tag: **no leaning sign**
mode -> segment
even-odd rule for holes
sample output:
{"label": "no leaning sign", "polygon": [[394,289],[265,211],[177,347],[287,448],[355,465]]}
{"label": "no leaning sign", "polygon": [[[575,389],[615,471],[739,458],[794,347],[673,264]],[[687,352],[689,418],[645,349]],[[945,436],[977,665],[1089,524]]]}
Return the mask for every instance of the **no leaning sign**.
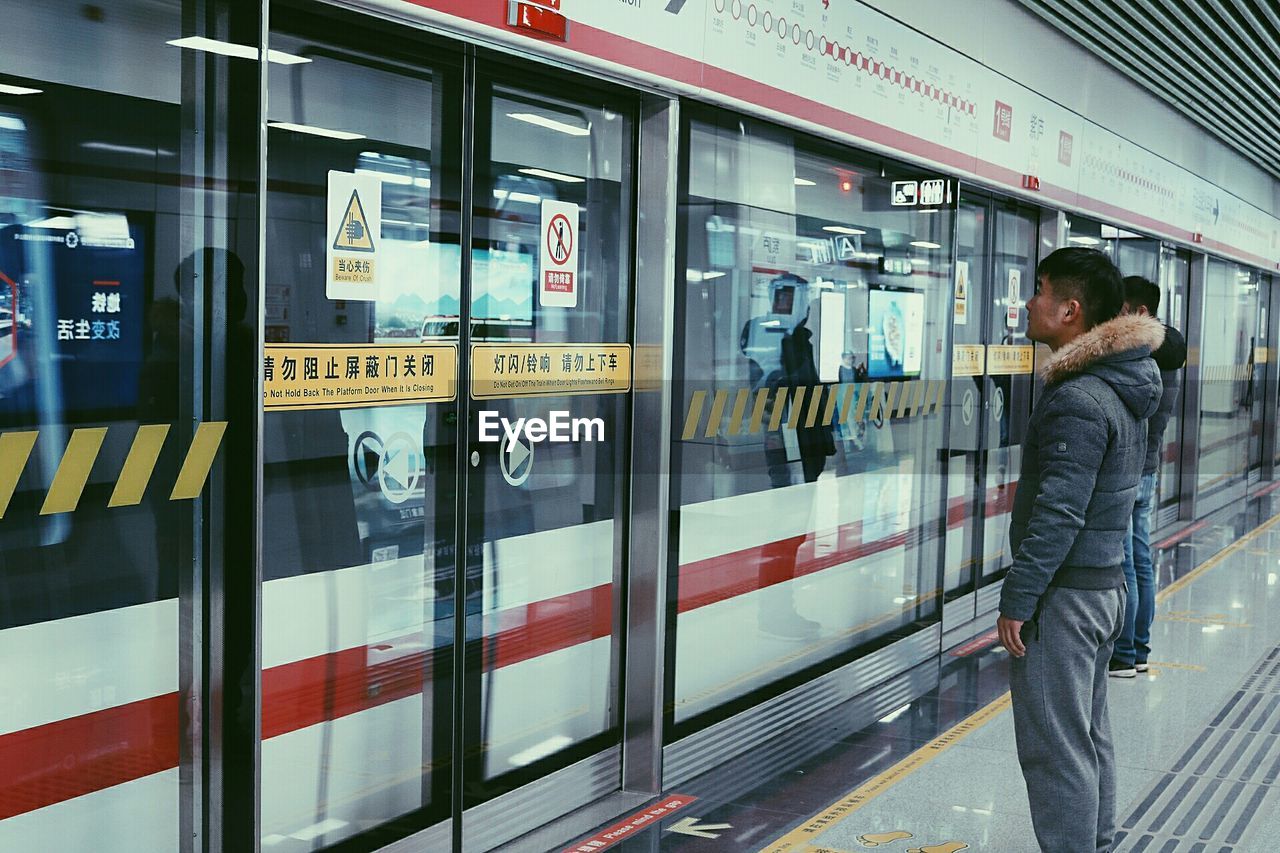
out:
{"label": "no leaning sign", "polygon": [[541,206],[542,237],[540,255],[539,304],[543,307],[577,307],[579,282],[578,267],[579,208],[576,204],[556,201],[543,200]]}

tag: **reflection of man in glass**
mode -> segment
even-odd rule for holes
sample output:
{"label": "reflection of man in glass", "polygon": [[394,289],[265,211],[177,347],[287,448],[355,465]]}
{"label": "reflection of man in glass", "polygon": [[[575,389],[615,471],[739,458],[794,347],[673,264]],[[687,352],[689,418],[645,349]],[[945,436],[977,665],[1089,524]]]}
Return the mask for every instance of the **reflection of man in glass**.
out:
{"label": "reflection of man in glass", "polygon": [[[815,482],[825,468],[826,457],[836,452],[830,424],[803,426],[810,401],[823,390],[814,358],[813,334],[806,324],[809,315],[807,281],[786,273],[770,282],[770,312],[747,322],[740,343],[744,354],[751,362],[752,388],[766,387],[769,391],[765,423],[770,421],[778,389],[786,389],[788,401],[794,401],[797,389],[804,389],[806,403],[796,435],[805,483]],[[796,537],[785,543],[760,549],[758,585],[762,593],[779,584],[785,585],[786,594],[763,594],[760,600],[759,622],[761,630],[788,639],[810,639],[817,636],[820,625],[797,614],[792,581],[796,576],[797,556],[813,531],[808,529],[806,537]],[[773,488],[792,485],[783,431],[764,431],[765,458]]]}
{"label": "reflection of man in glass", "polygon": [[[161,298],[152,304],[148,313],[150,337],[139,379],[138,419],[140,424],[174,424],[178,418],[180,323],[180,303],[174,298]],[[145,494],[153,518],[158,577],[171,577],[179,564],[182,533],[182,504],[170,501],[168,493],[160,488],[150,488]],[[177,449],[166,442],[157,463],[160,483],[170,483],[176,480],[178,466]]]}
{"label": "reflection of man in glass", "polygon": [[839,370],[839,382],[843,384],[856,381],[856,371],[853,351],[844,351],[841,357],[841,364]]}

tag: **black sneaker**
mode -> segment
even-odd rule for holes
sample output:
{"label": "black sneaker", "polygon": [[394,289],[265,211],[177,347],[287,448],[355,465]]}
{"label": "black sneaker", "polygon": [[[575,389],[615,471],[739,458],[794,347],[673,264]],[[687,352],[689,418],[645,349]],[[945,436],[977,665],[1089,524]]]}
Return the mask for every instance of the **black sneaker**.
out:
{"label": "black sneaker", "polygon": [[1108,674],[1110,677],[1123,678],[1136,678],[1137,671],[1133,664],[1125,664],[1112,658],[1108,665]]}
{"label": "black sneaker", "polygon": [[1135,667],[1136,672],[1141,673],[1147,672],[1149,668],[1147,660],[1139,660],[1135,662]]}

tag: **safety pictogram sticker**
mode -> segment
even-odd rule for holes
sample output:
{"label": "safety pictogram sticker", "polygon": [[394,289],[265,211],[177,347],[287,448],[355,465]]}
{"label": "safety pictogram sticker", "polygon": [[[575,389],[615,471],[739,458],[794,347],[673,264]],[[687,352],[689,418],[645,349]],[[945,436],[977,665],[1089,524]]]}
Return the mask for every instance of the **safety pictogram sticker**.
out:
{"label": "safety pictogram sticker", "polygon": [[376,174],[359,174],[331,171],[328,175],[326,228],[331,241],[326,244],[326,297],[336,300],[375,301],[378,297],[382,181]]}
{"label": "safety pictogram sticker", "polygon": [[370,231],[368,221],[363,209],[358,190],[354,190],[351,194],[343,219],[338,228],[333,247],[336,251],[375,252],[375,248]]}
{"label": "safety pictogram sticker", "polygon": [[543,237],[540,254],[539,305],[545,307],[576,307],[578,303],[579,278],[578,273],[578,241],[579,207],[573,203],[545,200],[541,204],[541,218]]}

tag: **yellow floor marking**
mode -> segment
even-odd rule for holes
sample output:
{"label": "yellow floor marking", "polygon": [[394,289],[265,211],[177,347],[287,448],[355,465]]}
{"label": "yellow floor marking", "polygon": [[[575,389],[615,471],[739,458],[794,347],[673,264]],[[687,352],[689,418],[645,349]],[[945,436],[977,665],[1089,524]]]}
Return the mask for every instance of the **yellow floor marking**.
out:
{"label": "yellow floor marking", "polygon": [[1150,668],[1173,669],[1188,671],[1202,672],[1207,671],[1206,667],[1198,665],[1166,662],[1149,661]]}
{"label": "yellow floor marking", "polygon": [[944,843],[917,848],[913,848],[907,851],[907,853],[957,853],[962,850],[968,849],[969,845],[963,842],[955,841],[944,842]]}
{"label": "yellow floor marking", "polygon": [[[757,853],[783,853],[802,850],[815,853],[811,840],[847,818],[866,804],[1008,709],[1011,704],[1011,695],[1006,692],[995,700],[940,736],[835,802],[806,822],[761,849]],[[1207,560],[1194,570],[1158,592],[1155,599],[1159,603],[1196,580],[1234,554],[1240,551],[1280,522],[1279,513]],[[938,845],[917,849],[922,853],[949,853],[967,848],[960,842],[947,842],[961,847]]]}
{"label": "yellow floor marking", "polygon": [[913,837],[911,833],[903,830],[889,832],[873,833],[859,836],[857,840],[863,847],[872,848],[895,841],[909,839]]}
{"label": "yellow floor marking", "polygon": [[1187,613],[1165,613],[1157,616],[1155,621],[1167,621],[1206,625],[1216,625],[1224,627],[1249,628],[1254,627],[1248,623],[1228,621],[1224,617],[1212,615],[1208,616],[1199,616]]}

